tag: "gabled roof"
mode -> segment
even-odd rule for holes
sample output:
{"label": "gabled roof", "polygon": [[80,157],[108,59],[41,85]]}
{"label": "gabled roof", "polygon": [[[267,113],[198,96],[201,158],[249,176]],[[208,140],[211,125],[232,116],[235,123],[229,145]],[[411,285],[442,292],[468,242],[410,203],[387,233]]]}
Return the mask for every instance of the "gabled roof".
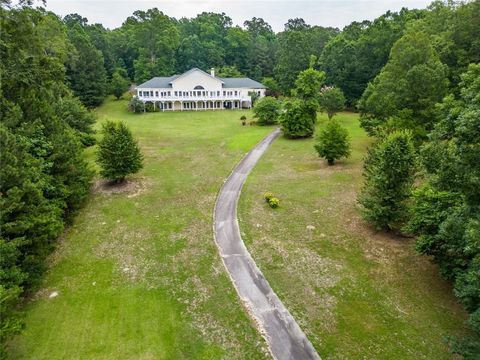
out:
{"label": "gabled roof", "polygon": [[256,81],[249,78],[220,78],[223,80],[224,84],[223,88],[243,88],[262,89],[266,89],[266,87],[262,84]]}
{"label": "gabled roof", "polygon": [[179,78],[183,77],[190,73],[194,71],[199,71],[206,75],[215,79],[222,83],[222,88],[240,88],[263,89],[267,89],[264,85],[256,81],[246,77],[240,78],[227,78],[213,77],[209,74],[202,70],[197,68],[193,68],[180,75],[174,75],[170,77],[155,77],[137,86],[137,88],[172,88],[172,82]]}
{"label": "gabled roof", "polygon": [[176,80],[186,76],[193,72],[198,71],[207,76],[211,78],[219,81],[223,83],[222,79],[217,77],[215,77],[208,73],[198,68],[193,68],[185,72],[179,76],[172,80],[172,82]]}

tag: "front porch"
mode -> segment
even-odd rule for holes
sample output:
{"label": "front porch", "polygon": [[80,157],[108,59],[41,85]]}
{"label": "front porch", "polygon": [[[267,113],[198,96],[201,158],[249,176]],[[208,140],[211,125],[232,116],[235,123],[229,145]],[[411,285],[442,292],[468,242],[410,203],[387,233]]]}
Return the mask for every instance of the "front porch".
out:
{"label": "front porch", "polygon": [[159,100],[149,99],[147,100],[141,99],[144,104],[153,104],[153,110],[166,111],[188,111],[211,110],[236,109],[246,109],[251,108],[251,101],[243,99],[221,100],[189,100],[191,99],[183,100]]}

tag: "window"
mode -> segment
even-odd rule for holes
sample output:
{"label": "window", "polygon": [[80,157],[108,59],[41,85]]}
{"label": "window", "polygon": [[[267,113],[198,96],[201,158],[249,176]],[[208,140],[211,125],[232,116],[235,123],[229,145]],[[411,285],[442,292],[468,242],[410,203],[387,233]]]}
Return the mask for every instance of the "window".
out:
{"label": "window", "polygon": [[194,87],[194,90],[202,90],[205,88],[203,86],[199,85],[198,85]]}
{"label": "window", "polygon": [[155,93],[156,98],[157,97],[159,96],[159,92],[157,90]]}
{"label": "window", "polygon": [[235,91],[235,96],[239,95],[238,94],[238,91]]}
{"label": "window", "polygon": [[226,96],[226,91],[223,91],[223,96]]}
{"label": "window", "polygon": [[217,91],[217,96],[220,96],[220,91]]}
{"label": "window", "polygon": [[152,96],[153,98],[154,94],[152,89],[150,92],[150,96]]}
{"label": "window", "polygon": [[171,91],[168,91],[168,95],[170,98],[171,94]]}

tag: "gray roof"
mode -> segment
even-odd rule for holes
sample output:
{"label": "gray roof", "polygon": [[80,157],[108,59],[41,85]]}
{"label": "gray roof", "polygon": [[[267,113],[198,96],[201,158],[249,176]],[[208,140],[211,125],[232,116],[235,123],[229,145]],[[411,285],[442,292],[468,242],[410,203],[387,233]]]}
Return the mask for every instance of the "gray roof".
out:
{"label": "gray roof", "polygon": [[249,78],[220,78],[224,83],[223,87],[226,88],[248,88],[265,89],[266,87],[262,84],[256,81]]}
{"label": "gray roof", "polygon": [[[222,87],[225,88],[243,88],[262,89],[267,88],[262,84],[249,78],[224,78],[216,77],[223,82]],[[202,70],[194,68],[180,75],[174,75],[170,77],[155,77],[137,86],[137,88],[172,88],[171,82],[177,78],[186,74],[194,70],[199,70],[203,72]],[[204,72],[206,75],[211,76],[210,74]]]}

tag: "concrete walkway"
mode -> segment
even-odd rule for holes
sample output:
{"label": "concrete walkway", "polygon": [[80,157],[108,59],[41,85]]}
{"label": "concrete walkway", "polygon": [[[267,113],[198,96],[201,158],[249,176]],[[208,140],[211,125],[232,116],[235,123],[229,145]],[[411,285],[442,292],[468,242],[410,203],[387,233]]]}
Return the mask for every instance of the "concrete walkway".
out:
{"label": "concrete walkway", "polygon": [[247,177],[257,162],[269,146],[280,134],[279,128],[265,138],[243,158],[226,181],[219,193],[215,207],[214,220],[214,232],[215,240],[224,264],[239,295],[250,314],[258,325],[268,344],[270,351],[275,359],[281,360],[304,359],[321,359],[305,335],[291,315],[273,291],[246,248],[241,237],[237,217],[237,204],[241,189]]}

